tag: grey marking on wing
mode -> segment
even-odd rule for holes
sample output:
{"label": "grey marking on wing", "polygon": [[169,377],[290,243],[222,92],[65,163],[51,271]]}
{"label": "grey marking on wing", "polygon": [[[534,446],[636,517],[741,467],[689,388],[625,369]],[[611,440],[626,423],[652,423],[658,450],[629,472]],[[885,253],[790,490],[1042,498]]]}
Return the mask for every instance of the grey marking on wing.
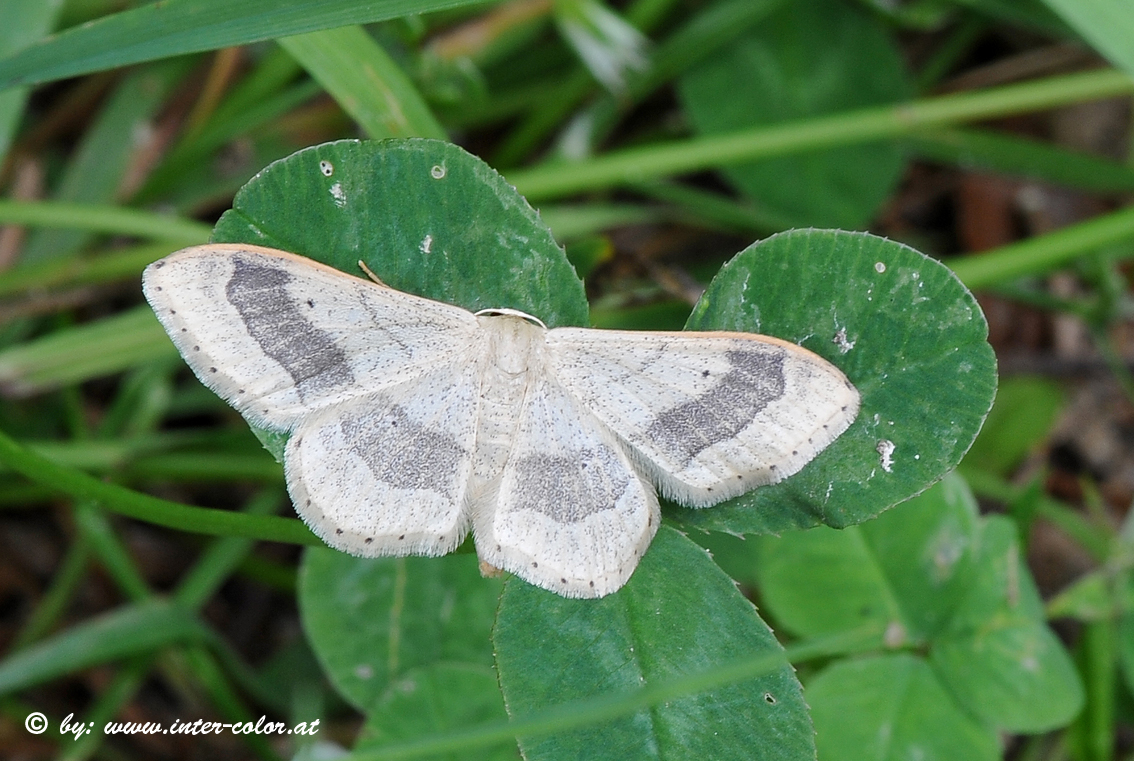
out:
{"label": "grey marking on wing", "polygon": [[514,464],[517,482],[523,490],[520,496],[522,507],[541,513],[562,524],[573,523],[583,520],[595,513],[614,508],[615,504],[630,485],[630,477],[625,466],[610,448],[600,447],[594,450],[581,450],[569,457],[538,454],[519,459]]}
{"label": "grey marking on wing", "polygon": [[[363,460],[378,480],[395,488],[411,490],[430,490],[456,500],[459,496],[452,481],[447,475],[457,472],[466,453],[451,436],[429,429],[412,420],[400,407],[390,405],[382,408],[380,413],[346,417],[339,423],[353,453]],[[382,407],[380,400],[375,407]]]}
{"label": "grey marking on wing", "polygon": [[731,367],[712,388],[698,398],[672,408],[658,415],[647,430],[648,437],[657,444],[688,461],[714,444],[730,439],[748,426],[759,412],[783,395],[785,386],[783,366],[784,349],[776,347],[767,347],[754,350],[726,352]]}
{"label": "grey marking on wing", "polygon": [[352,384],[354,379],[345,355],[326,331],[321,330],[304,317],[298,303],[285,288],[293,278],[287,271],[238,256],[234,260],[234,270],[226,286],[226,298],[237,310],[249,333],[267,355],[282,365],[293,379],[301,396]]}

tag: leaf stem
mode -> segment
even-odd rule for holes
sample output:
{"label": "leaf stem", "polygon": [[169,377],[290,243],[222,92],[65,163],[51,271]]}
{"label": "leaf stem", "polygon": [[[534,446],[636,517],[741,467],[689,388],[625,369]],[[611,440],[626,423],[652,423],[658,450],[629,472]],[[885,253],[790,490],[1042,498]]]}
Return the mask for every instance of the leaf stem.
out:
{"label": "leaf stem", "polygon": [[224,510],[192,507],[154,497],[99,480],[82,472],[61,466],[23,447],[4,433],[0,431],[0,461],[32,480],[77,498],[94,500],[110,511],[159,525],[197,533],[243,537],[305,545],[319,546],[323,543],[299,520],[266,515],[251,515]]}

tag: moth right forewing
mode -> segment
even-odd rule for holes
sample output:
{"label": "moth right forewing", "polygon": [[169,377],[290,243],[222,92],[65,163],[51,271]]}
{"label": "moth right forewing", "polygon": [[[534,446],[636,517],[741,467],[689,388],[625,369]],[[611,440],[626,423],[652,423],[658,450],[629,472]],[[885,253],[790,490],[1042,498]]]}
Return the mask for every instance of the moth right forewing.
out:
{"label": "moth right forewing", "polygon": [[794,474],[848,427],[858,413],[859,393],[833,364],[791,343],[755,334],[727,333],[663,333],[558,329],[548,336],[553,372],[568,391],[630,446],[664,494],[687,505],[706,506]]}

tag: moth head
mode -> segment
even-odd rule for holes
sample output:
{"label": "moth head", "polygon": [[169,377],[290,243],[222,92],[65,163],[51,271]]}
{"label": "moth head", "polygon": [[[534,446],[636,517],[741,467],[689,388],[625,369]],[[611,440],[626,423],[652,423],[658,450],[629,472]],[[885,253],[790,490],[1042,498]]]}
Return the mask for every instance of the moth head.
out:
{"label": "moth head", "polygon": [[490,317],[497,316],[506,316],[520,318],[529,322],[546,330],[547,326],[543,321],[529,314],[519,310],[501,307],[499,308],[491,308],[480,310],[475,313],[476,317],[486,316]]}

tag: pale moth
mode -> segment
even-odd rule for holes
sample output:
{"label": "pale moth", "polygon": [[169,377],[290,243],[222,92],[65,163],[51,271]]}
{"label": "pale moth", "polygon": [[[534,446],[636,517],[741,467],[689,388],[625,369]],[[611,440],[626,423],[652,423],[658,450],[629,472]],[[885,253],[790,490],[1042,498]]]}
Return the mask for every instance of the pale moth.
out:
{"label": "pale moth", "polygon": [[257,426],[289,433],[284,459],[287,486],[299,516],[330,546],[358,556],[442,555],[456,549],[471,528],[481,562],[568,597],[599,597],[618,590],[628,579],[659,526],[657,491],[686,506],[706,507],[796,473],[853,423],[859,409],[859,394],[838,368],[795,344],[762,335],[722,332],[646,332],[546,327],[536,318],[508,308],[476,313],[399,291],[296,255],[251,245],[215,244],[185,249],[149,266],[142,277],[146,299],[197,377]]}

